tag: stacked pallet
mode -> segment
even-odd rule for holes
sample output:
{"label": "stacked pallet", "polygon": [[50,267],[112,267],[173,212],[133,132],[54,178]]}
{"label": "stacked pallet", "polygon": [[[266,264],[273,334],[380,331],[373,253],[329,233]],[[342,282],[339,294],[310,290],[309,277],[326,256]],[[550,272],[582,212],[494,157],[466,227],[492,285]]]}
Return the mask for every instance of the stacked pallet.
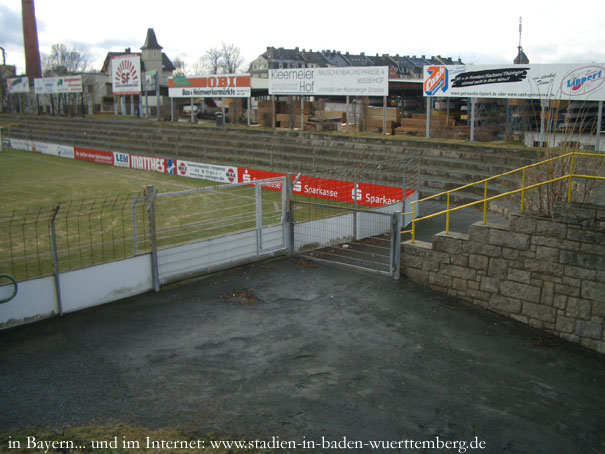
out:
{"label": "stacked pallet", "polygon": [[[300,127],[301,119],[301,106],[300,101],[296,100],[291,103],[284,101],[275,101],[275,126],[281,128]],[[258,123],[263,126],[272,127],[272,121],[273,109],[271,101],[262,101],[258,103]],[[311,110],[311,102],[304,102],[304,119],[305,123],[308,122]]]}
{"label": "stacked pallet", "polygon": [[[301,122],[301,104],[299,100],[294,100],[290,103],[286,103],[286,107],[284,111],[276,116],[276,127],[283,128],[300,128]],[[311,102],[304,102],[304,124],[308,123],[311,111]]]}
{"label": "stacked pallet", "polygon": [[[263,126],[272,127],[272,120],[273,112],[272,101],[260,101],[258,104],[258,123]],[[287,111],[287,103],[284,101],[275,101],[275,111],[276,115]]]}
{"label": "stacked pallet", "polygon": [[[382,132],[384,116],[384,109],[381,107],[367,107],[366,112],[365,131],[373,131],[378,130]],[[386,131],[390,133],[399,125],[400,117],[400,110],[397,108],[386,108]]]}
{"label": "stacked pallet", "polygon": [[[294,115],[286,114],[276,114],[276,127],[283,128],[299,128],[301,124],[301,118],[300,113]],[[309,122],[309,115],[304,115],[304,122],[305,124]]]}
{"label": "stacked pallet", "polygon": [[[394,132],[397,135],[406,135],[421,136],[426,134],[426,114],[414,114],[409,118],[403,118],[401,121],[401,126],[396,128]],[[444,113],[438,112],[433,112],[431,116],[431,130],[435,129],[440,130],[445,129],[454,128],[455,124],[455,120]]]}

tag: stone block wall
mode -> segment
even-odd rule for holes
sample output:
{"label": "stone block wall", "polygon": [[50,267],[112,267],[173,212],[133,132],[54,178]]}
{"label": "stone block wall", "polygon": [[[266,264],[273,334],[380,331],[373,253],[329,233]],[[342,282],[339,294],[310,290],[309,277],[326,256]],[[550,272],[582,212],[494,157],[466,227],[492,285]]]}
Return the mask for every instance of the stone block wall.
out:
{"label": "stone block wall", "polygon": [[601,353],[605,353],[605,206],[571,204],[558,207],[552,218],[512,214],[508,225],[476,223],[470,227],[468,234],[442,233],[435,235],[432,243],[407,241],[402,248],[402,275],[434,290],[501,314]]}

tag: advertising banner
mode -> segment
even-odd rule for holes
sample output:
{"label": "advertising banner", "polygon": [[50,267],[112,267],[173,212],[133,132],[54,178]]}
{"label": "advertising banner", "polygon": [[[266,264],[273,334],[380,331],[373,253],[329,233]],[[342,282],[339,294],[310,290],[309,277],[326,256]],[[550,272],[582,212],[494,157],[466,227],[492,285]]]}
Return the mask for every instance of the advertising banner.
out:
{"label": "advertising banner", "polygon": [[70,159],[74,159],[74,147],[42,142],[34,141],[30,143],[31,151],[53,156],[61,157]]}
{"label": "advertising banner", "polygon": [[[241,169],[240,167],[237,180],[240,183],[245,183],[253,181],[268,179],[285,176],[287,174],[268,171],[248,169]],[[282,189],[282,185],[280,181],[275,181],[277,182],[272,182],[262,185],[263,188],[270,190],[281,191]]]}
{"label": "advertising banner", "polygon": [[19,139],[12,139],[11,137],[10,142],[10,146],[12,149],[26,151],[30,151],[29,146],[29,144],[27,140]]}
{"label": "advertising banner", "polygon": [[29,93],[29,79],[26,77],[19,77],[17,78],[11,78],[7,79],[7,89],[8,94],[25,93]]}
{"label": "advertising banner", "polygon": [[173,98],[192,97],[208,97],[247,98],[251,96],[251,79],[249,74],[223,74],[219,75],[210,75],[190,77],[180,76],[168,78],[169,96]]}
{"label": "advertising banner", "polygon": [[130,168],[140,170],[153,171],[161,173],[166,173],[167,165],[167,159],[165,158],[144,156],[134,155],[130,154]]}
{"label": "advertising banner", "polygon": [[[313,177],[301,176],[293,188],[293,194],[303,196],[364,206],[377,207],[394,204],[401,201],[403,193],[402,188],[388,186],[359,183],[356,188],[353,182],[328,179]],[[238,182],[242,183],[284,176],[287,174],[239,168]],[[263,187],[269,190],[281,191],[281,182],[267,183]],[[413,194],[414,190],[407,190],[406,198]],[[292,181],[296,178],[292,175]]]}
{"label": "advertising banner", "polygon": [[143,91],[152,91],[156,90],[156,82],[157,72],[155,71],[149,71],[144,74],[143,85]]}
{"label": "advertising banner", "polygon": [[103,151],[78,147],[74,147],[75,159],[79,160],[83,160],[97,163],[99,164],[114,165],[114,156],[113,152],[107,151]]}
{"label": "advertising banner", "polygon": [[237,167],[215,165],[211,164],[206,164],[195,162],[179,160],[176,161],[177,169],[177,174],[180,176],[203,179],[211,181],[227,183],[233,183],[237,181],[238,175],[238,171]]}
{"label": "advertising banner", "polygon": [[560,64],[558,65],[484,65],[470,66],[464,65],[424,66],[424,96],[445,97],[516,98],[591,101],[605,101],[605,64]]}
{"label": "advertising banner", "polygon": [[126,54],[112,57],[112,90],[115,95],[139,95],[141,92],[141,73],[140,54]]}
{"label": "advertising banner", "polygon": [[34,79],[34,89],[36,95],[67,93],[83,93],[82,76],[78,75],[73,76],[38,78]]}
{"label": "advertising banner", "polygon": [[389,68],[385,67],[361,67],[325,68],[274,69],[269,71],[269,93],[277,95],[301,95],[366,96],[388,96],[388,78]]}
{"label": "advertising banner", "polygon": [[114,166],[119,167],[130,168],[130,155],[127,153],[117,152],[113,152],[114,156]]}

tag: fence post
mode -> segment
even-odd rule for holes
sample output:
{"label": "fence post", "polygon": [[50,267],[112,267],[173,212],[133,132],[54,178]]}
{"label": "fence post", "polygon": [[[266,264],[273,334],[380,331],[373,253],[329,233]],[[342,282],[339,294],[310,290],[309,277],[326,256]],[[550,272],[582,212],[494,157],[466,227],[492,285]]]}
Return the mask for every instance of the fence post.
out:
{"label": "fence post", "polygon": [[150,236],[152,275],[153,288],[155,292],[159,292],[160,288],[159,277],[159,271],[157,251],[157,238],[156,233],[155,210],[155,202],[157,193],[152,184],[147,187],[146,199],[149,222],[149,232]]}
{"label": "fence post", "polygon": [[293,238],[294,224],[294,218],[292,196],[292,181],[291,174],[288,173],[285,178],[286,203],[285,222],[285,233],[286,249],[289,256],[292,256],[294,252],[294,242]]}
{"label": "fence post", "polygon": [[391,272],[394,279],[399,281],[400,277],[401,248],[401,228],[402,211],[397,212],[393,212],[391,216]]}
{"label": "fence post", "polygon": [[255,182],[255,190],[256,212],[256,224],[257,246],[257,254],[261,254],[263,250],[262,235],[262,199],[261,184]]}
{"label": "fence post", "polygon": [[288,237],[289,244],[288,249],[291,256],[295,254],[295,237],[294,232],[295,220],[295,216],[293,194],[293,188],[298,182],[302,174],[298,172],[293,181],[290,174],[287,175],[288,192],[287,190],[289,217],[289,239]]}
{"label": "fence post", "polygon": [[51,233],[51,241],[52,257],[54,277],[55,284],[55,288],[57,300],[57,308],[59,315],[63,315],[62,302],[60,284],[59,266],[58,259],[58,253],[56,241],[56,232],[55,223],[56,217],[60,208],[60,205],[57,205],[53,210],[50,221]]}
{"label": "fence post", "polygon": [[[358,240],[359,239],[357,235],[358,229],[358,218],[357,211],[355,210],[353,213],[353,236],[354,240]],[[357,209],[358,191],[359,191],[357,182],[354,182],[354,187],[352,196],[353,198],[353,205],[356,210]]]}
{"label": "fence post", "polygon": [[138,240],[137,223],[136,206],[137,198],[133,198],[131,202],[132,224],[133,222],[133,235],[134,255],[138,257]]}

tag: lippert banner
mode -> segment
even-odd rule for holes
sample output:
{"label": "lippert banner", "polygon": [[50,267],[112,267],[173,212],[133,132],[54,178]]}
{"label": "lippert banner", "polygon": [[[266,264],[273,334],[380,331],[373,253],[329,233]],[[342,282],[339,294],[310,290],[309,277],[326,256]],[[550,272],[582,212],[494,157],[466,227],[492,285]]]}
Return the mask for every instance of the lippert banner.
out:
{"label": "lippert banner", "polygon": [[357,67],[335,68],[310,68],[288,69],[274,69],[269,71],[269,93],[277,95],[306,95],[363,96],[388,96],[388,67]]}
{"label": "lippert banner", "polygon": [[541,99],[591,101],[605,101],[605,64],[561,64],[559,65],[505,65],[501,66],[489,65],[436,65],[424,67],[424,95],[430,97],[464,97]]}

